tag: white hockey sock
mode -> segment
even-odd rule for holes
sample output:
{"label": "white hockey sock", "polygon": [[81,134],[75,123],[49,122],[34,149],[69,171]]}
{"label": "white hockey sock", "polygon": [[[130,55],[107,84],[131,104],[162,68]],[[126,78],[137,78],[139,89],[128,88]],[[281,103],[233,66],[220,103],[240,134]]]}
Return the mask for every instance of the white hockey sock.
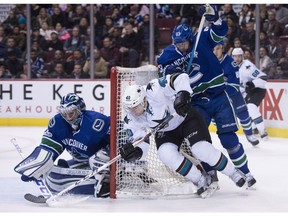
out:
{"label": "white hockey sock", "polygon": [[184,176],[190,180],[194,183],[197,184],[202,175],[201,173],[193,163],[182,155],[178,150],[178,148],[175,144],[169,143],[165,143],[160,146],[157,152],[158,155],[161,161],[167,166],[173,170]]}
{"label": "white hockey sock", "polygon": [[263,119],[261,114],[258,108],[255,104],[249,103],[247,105],[249,113],[249,114],[251,117],[253,121],[253,122],[257,128],[259,130],[260,134],[264,134],[265,132],[265,127]]}

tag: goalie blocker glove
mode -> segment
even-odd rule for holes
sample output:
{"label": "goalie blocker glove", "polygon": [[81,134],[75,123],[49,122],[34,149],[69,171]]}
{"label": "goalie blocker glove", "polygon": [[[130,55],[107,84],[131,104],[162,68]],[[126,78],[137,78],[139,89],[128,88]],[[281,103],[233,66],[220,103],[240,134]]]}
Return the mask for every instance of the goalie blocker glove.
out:
{"label": "goalie blocker glove", "polygon": [[141,148],[139,147],[134,147],[132,143],[129,142],[121,148],[120,149],[120,154],[123,159],[127,161],[134,161],[140,159],[143,154],[143,152]]}
{"label": "goalie blocker glove", "polygon": [[176,111],[178,115],[180,115],[184,117],[186,114],[192,110],[191,103],[191,97],[189,92],[185,91],[179,91],[176,95],[175,102],[174,100],[174,105],[175,111]]}

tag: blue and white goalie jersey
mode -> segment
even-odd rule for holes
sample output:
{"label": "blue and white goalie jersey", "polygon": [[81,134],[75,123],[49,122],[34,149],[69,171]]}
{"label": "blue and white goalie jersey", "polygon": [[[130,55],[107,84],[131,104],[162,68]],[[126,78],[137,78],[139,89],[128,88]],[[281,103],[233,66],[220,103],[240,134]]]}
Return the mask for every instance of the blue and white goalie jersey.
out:
{"label": "blue and white goalie jersey", "polygon": [[98,112],[84,110],[79,130],[74,132],[71,127],[60,114],[55,115],[49,122],[48,129],[44,132],[41,143],[40,145],[44,148],[50,150],[54,153],[53,160],[54,160],[66,149],[71,155],[75,161],[80,161],[78,162],[87,161],[88,163],[88,159],[102,148],[103,148],[110,144],[110,118]]}

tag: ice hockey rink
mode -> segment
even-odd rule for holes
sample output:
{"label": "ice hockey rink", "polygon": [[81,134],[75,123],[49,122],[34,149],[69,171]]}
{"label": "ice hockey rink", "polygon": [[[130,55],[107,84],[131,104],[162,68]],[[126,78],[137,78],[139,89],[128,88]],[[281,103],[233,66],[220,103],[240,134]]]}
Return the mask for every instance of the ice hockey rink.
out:
{"label": "ice hockey rink", "polygon": [[[38,204],[30,203],[23,198],[25,193],[31,193],[36,195],[40,195],[38,189],[32,182],[28,183],[21,182],[19,175],[13,171],[14,166],[22,160],[20,156],[10,141],[14,137],[27,156],[39,143],[45,127],[0,127],[0,191],[0,212],[5,213],[14,213],[22,214],[41,212],[41,213],[58,212],[78,213],[84,212],[96,214],[117,213],[128,213],[130,216],[132,212],[143,213],[173,213],[177,212],[182,213],[218,213],[222,212],[229,213],[268,213],[288,213],[288,189],[287,185],[288,175],[288,139],[270,137],[268,141],[263,141],[256,147],[251,146],[246,140],[243,135],[239,135],[239,139],[243,144],[248,156],[250,170],[251,170],[257,180],[256,190],[246,190],[241,188],[237,188],[231,180],[220,173],[219,178],[220,189],[212,197],[205,199],[198,198],[180,199],[118,199],[97,199],[92,197],[85,201],[71,206],[65,204],[57,208],[49,207],[44,204]],[[216,135],[212,133],[213,142],[216,147],[226,154],[226,152],[221,146]],[[67,157],[66,154],[60,157]]]}

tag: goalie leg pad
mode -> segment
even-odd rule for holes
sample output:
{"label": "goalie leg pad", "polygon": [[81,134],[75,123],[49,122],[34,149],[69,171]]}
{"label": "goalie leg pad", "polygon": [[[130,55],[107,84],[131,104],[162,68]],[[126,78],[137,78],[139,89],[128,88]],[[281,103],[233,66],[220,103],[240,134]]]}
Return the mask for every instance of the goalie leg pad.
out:
{"label": "goalie leg pad", "polygon": [[36,180],[41,178],[50,171],[50,170],[53,166],[53,153],[39,146],[34,149],[34,150],[27,158],[22,161],[14,168],[15,172],[16,172],[22,175],[21,179],[24,181],[29,181]]}

